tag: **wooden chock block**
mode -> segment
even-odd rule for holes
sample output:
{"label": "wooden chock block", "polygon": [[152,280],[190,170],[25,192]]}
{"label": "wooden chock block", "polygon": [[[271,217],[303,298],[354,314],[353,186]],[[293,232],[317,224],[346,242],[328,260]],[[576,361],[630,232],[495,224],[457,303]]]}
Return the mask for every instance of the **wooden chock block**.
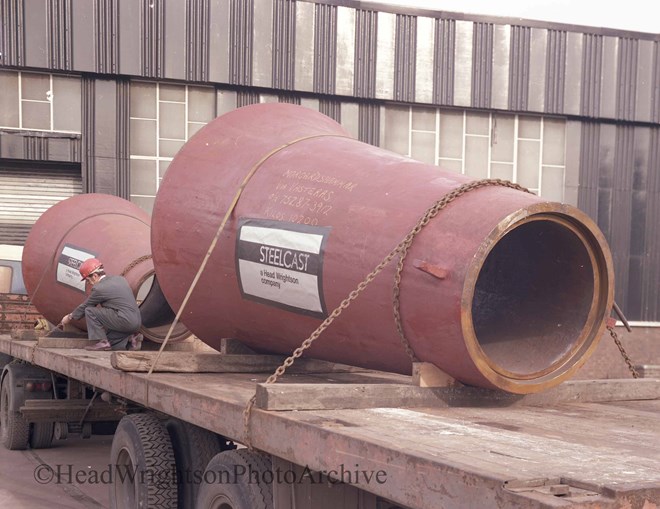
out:
{"label": "wooden chock block", "polygon": [[10,332],[12,340],[19,341],[35,341],[42,337],[46,335],[46,331],[41,330],[27,329],[15,329]]}
{"label": "wooden chock block", "polygon": [[234,338],[221,338],[221,346],[220,353],[227,355],[248,355],[253,354],[256,352],[250,348],[240,341]]}
{"label": "wooden chock block", "polygon": [[426,362],[413,362],[413,368],[412,381],[414,385],[421,387],[443,387],[458,386],[462,385],[457,380],[438,368],[436,365]]}

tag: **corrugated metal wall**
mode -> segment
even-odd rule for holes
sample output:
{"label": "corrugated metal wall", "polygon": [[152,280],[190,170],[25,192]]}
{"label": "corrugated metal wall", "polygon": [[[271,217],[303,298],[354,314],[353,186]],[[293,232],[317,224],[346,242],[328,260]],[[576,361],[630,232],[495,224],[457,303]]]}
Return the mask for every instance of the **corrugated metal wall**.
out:
{"label": "corrugated metal wall", "polygon": [[0,163],[0,243],[5,244],[23,245],[32,225],[48,208],[62,200],[81,193],[80,171],[77,165],[68,166],[44,167],[38,163],[26,166],[19,166]]}
{"label": "corrugated metal wall", "polygon": [[2,65],[221,83],[389,100],[570,115],[606,119],[657,123],[660,119],[657,78],[659,36],[598,30],[585,33],[536,25],[433,17],[431,12],[419,11],[419,15],[367,10],[358,2],[350,8],[351,2],[297,2],[286,0],[93,0],[81,3],[70,0],[29,0],[0,0]]}
{"label": "corrugated metal wall", "polygon": [[203,82],[234,87],[237,106],[259,101],[258,89],[272,89],[274,97],[293,102],[315,98],[321,110],[340,119],[342,98],[358,99],[359,138],[377,145],[381,123],[379,103],[391,101],[569,117],[572,126],[566,149],[574,174],[567,173],[566,186],[579,186],[579,205],[597,219],[609,238],[617,261],[617,298],[631,317],[660,321],[660,303],[653,287],[660,279],[660,243],[658,181],[658,132],[660,121],[660,35],[631,33],[602,29],[586,29],[546,23],[410,10],[403,7],[385,7],[379,12],[351,0],[306,1],[273,0],[0,0],[2,66],[83,73],[83,105],[82,154],[84,189],[128,196],[128,78],[137,77]]}
{"label": "corrugated metal wall", "polygon": [[612,248],[616,269],[617,301],[628,314],[638,320],[660,321],[660,235],[660,129],[641,126],[602,124],[595,122],[584,122],[581,135],[579,207],[595,218],[608,239]]}

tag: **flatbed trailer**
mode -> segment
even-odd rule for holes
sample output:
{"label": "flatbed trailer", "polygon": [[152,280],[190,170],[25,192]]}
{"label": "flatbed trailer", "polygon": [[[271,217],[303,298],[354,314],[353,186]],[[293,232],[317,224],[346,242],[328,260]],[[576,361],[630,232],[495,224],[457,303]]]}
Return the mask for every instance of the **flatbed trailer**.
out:
{"label": "flatbed trailer", "polygon": [[[390,509],[475,508],[656,508],[660,503],[660,379],[570,381],[542,394],[518,396],[466,387],[431,388],[414,386],[411,377],[367,370],[288,373],[270,387],[263,384],[269,373],[140,373],[117,370],[110,364],[114,352],[91,352],[79,349],[42,348],[34,341],[19,341],[0,335],[0,352],[18,360],[10,365],[39,369],[59,385],[65,380],[70,398],[63,402],[20,403],[26,419],[40,422],[67,418],[71,425],[78,419],[106,419],[110,408],[131,414],[143,412],[195,426],[237,444],[247,444],[266,455],[273,476],[272,497],[263,507],[290,508]],[[207,507],[262,507],[262,501],[222,505],[219,498]],[[257,404],[250,413],[248,437],[244,409],[258,388]],[[57,404],[70,409],[69,418],[56,411]],[[113,506],[128,507],[116,494]],[[195,501],[180,501],[179,506],[194,506]],[[253,475],[252,480],[264,480],[263,473]]]}

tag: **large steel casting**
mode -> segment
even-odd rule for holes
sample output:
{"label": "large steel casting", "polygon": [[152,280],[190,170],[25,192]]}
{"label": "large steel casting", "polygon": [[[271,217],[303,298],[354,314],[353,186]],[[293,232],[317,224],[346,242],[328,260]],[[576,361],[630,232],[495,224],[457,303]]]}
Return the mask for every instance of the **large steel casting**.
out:
{"label": "large steel casting", "polygon": [[[253,172],[181,317],[187,327],[210,346],[219,349],[221,337],[235,337],[262,351],[290,353],[410,231],[427,208],[449,192],[472,179],[359,142],[331,119],[306,108],[282,104],[263,104],[241,108],[214,120],[188,141],[173,160],[158,192],[152,219],[152,248],[155,270],[165,298],[178,311],[222,219],[245,176]],[[594,222],[576,208],[513,189],[492,186],[471,191],[445,207],[416,237],[405,261],[400,288],[400,307],[404,331],[418,359],[432,363],[464,383],[519,393],[534,393],[562,382],[584,363],[600,339],[613,301],[612,261],[607,243]],[[392,263],[309,349],[309,356],[408,374],[412,365],[397,334],[393,316],[392,290],[395,267]]]}
{"label": "large steel casting", "polygon": [[[88,258],[96,257],[102,260],[107,273],[124,275],[139,300],[143,323],[142,332],[147,339],[158,342],[162,341],[174,318],[174,314],[164,298],[155,279],[150,243],[150,216],[133,203],[115,196],[103,194],[84,194],[63,200],[46,211],[32,227],[23,251],[22,266],[26,288],[34,306],[50,323],[56,323],[84,300],[88,290],[78,271],[80,264]],[[177,329],[172,339],[178,341],[191,335],[182,324]],[[74,322],[77,327],[85,329],[85,320]]]}

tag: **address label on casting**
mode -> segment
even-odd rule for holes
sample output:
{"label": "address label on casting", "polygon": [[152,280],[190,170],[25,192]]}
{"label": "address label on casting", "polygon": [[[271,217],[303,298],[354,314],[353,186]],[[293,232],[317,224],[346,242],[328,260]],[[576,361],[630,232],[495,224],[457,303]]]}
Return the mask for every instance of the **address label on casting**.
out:
{"label": "address label on casting", "polygon": [[66,244],[63,248],[58,260],[56,275],[56,281],[80,291],[85,292],[85,282],[81,280],[79,269],[80,265],[87,259],[95,257],[96,255],[79,248]]}
{"label": "address label on casting", "polygon": [[241,292],[244,298],[257,301],[307,315],[323,318],[327,316],[323,295],[322,282],[323,259],[325,243],[331,228],[302,225],[280,221],[243,218],[240,222],[237,238],[237,270]]}

